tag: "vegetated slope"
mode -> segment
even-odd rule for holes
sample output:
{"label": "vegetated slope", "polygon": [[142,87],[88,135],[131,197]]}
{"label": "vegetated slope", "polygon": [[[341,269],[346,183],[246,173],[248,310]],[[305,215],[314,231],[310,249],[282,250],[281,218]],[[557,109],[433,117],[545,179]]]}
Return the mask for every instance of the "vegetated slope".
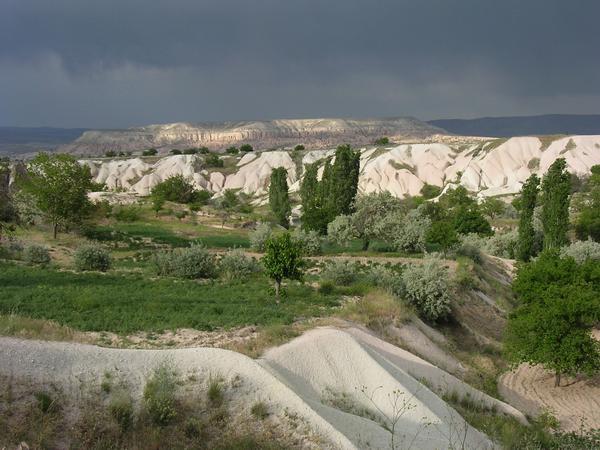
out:
{"label": "vegetated slope", "polygon": [[396,445],[423,449],[452,448],[484,449],[494,447],[486,436],[471,427],[433,391],[451,391],[525,422],[524,417],[512,407],[475,390],[447,373],[411,354],[358,329],[340,330],[332,328],[322,328],[311,331],[287,344],[267,352],[263,358],[255,360],[228,350],[205,348],[169,350],[135,350],[109,349],[86,345],[0,338],[0,375],[31,380],[33,385],[57,385],[76,397],[82,384],[99,385],[104,373],[115,371],[133,386],[133,394],[139,399],[144,382],[151,370],[164,361],[169,361],[181,376],[222,377],[227,381],[236,380],[237,388],[229,394],[239,410],[247,409],[257,401],[265,402],[276,416],[292,418],[298,423],[303,423],[337,448],[351,449],[366,448],[389,448],[391,440],[391,417],[398,417],[394,438]]}
{"label": "vegetated slope", "polygon": [[65,128],[39,127],[0,127],[0,155],[17,156],[37,152],[41,150],[52,150],[63,144],[69,143],[81,136],[88,129],[78,128],[69,129]]}
{"label": "vegetated slope", "polygon": [[600,134],[600,114],[593,115],[557,114],[525,116],[490,117],[471,119],[446,119],[434,120],[427,122],[433,125],[444,129],[455,134],[473,136],[506,137],[515,136],[540,135],[573,134],[586,135]]}
{"label": "vegetated slope", "polygon": [[382,136],[410,138],[421,138],[445,132],[434,126],[410,117],[383,119],[341,119],[335,118],[313,119],[303,119],[202,123],[197,124],[185,123],[159,124],[121,130],[105,131],[87,131],[79,138],[70,144],[63,146],[60,150],[82,155],[102,155],[106,150],[133,151],[154,148],[168,150],[178,147],[183,148],[205,146],[220,150],[232,145],[248,143],[258,148],[263,149],[302,144],[316,148],[324,148],[345,142],[358,145],[371,143],[376,139]]}
{"label": "vegetated slope", "polygon": [[[588,175],[592,166],[600,163],[600,136],[572,136],[553,139],[530,137],[518,137],[505,140],[490,140],[469,145],[454,146],[443,143],[427,143],[405,144],[381,148],[370,148],[362,151],[359,191],[366,192],[388,191],[397,196],[418,195],[425,183],[443,187],[460,184],[469,190],[487,196],[514,194],[519,192],[523,183],[532,173],[543,174],[558,157],[565,157],[570,172]],[[284,151],[256,152],[245,154],[242,158],[226,156],[228,171],[207,167],[203,155],[176,155],[158,159],[81,160],[89,166],[96,182],[105,183],[108,189],[124,190],[147,196],[154,185],[172,175],[182,174],[198,188],[217,194],[227,189],[239,189],[245,193],[259,197],[266,194],[271,170],[276,167],[284,167],[288,174],[288,184],[292,192],[297,191],[305,165],[334,155],[334,149],[292,153]]]}

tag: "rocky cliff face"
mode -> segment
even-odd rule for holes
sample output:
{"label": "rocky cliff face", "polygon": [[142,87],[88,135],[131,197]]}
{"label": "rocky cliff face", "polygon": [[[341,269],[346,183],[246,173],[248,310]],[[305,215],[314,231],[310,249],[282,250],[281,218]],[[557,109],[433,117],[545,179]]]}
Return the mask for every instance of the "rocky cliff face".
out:
{"label": "rocky cliff face", "polygon": [[[361,167],[358,190],[363,193],[388,191],[399,197],[419,195],[421,188],[426,183],[446,188],[460,184],[483,197],[518,193],[524,181],[533,173],[542,175],[557,158],[564,157],[570,171],[579,175],[588,174],[592,166],[600,163],[600,136],[572,136],[544,142],[536,137],[519,137],[506,140],[488,140],[466,145],[456,145],[445,143],[422,143],[398,145],[387,148],[364,148],[361,152]],[[164,157],[155,162],[138,158],[111,161],[87,159],[81,162],[89,166],[96,182],[105,183],[109,189],[147,195],[157,183],[173,175],[183,175],[199,189],[207,190],[217,195],[227,189],[236,189],[259,198],[267,193],[269,179],[273,167],[284,167],[288,174],[288,184],[292,192],[297,190],[306,165],[334,155],[333,149],[302,152],[272,151],[247,153],[243,156],[226,156],[228,170],[206,168],[202,155],[179,155]]]}
{"label": "rocky cliff face", "polygon": [[87,131],[72,143],[64,146],[60,150],[82,155],[97,156],[109,150],[118,151],[137,151],[155,147],[166,152],[173,148],[182,149],[192,147],[206,146],[215,150],[222,150],[229,146],[248,143],[259,149],[265,149],[302,144],[314,148],[325,148],[344,143],[359,145],[369,144],[379,137],[386,136],[393,138],[412,138],[417,139],[444,132],[443,130],[413,118],[395,118],[391,119],[321,119],[207,123],[201,124],[179,123],[148,126],[123,130],[105,131]]}

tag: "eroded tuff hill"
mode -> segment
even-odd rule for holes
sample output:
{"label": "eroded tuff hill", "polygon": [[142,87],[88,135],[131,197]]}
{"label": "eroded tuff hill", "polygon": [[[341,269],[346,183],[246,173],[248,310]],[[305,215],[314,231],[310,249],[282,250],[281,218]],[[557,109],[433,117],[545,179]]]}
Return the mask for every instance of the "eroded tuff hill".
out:
{"label": "eroded tuff hill", "polygon": [[[589,173],[592,166],[600,163],[600,136],[571,136],[554,138],[520,137],[504,140],[489,140],[468,144],[451,144],[435,142],[396,145],[383,148],[370,147],[361,149],[361,167],[359,181],[359,190],[366,193],[386,190],[399,197],[419,195],[424,183],[445,187],[460,184],[482,196],[508,195],[518,193],[523,183],[532,173],[543,174],[557,158],[564,157],[571,172],[582,175]],[[208,168],[202,155],[177,155],[160,158],[106,159],[86,159],[81,162],[89,166],[96,182],[105,183],[108,189],[147,195],[156,184],[173,175],[183,175],[198,188],[207,190],[217,195],[227,189],[239,190],[259,198],[266,194],[272,168],[284,167],[288,174],[288,183],[292,192],[297,191],[306,165],[315,162],[324,162],[326,158],[335,155],[333,149],[299,152],[277,151],[253,152],[240,156],[223,156],[225,168]]]}
{"label": "eroded tuff hill", "polygon": [[122,130],[87,131],[72,143],[61,147],[60,150],[82,155],[101,155],[108,150],[119,151],[133,151],[154,148],[167,151],[174,148],[182,149],[192,147],[207,146],[212,149],[221,150],[229,146],[248,143],[259,149],[265,149],[302,144],[315,148],[326,148],[345,142],[357,145],[369,144],[382,135],[397,138],[422,138],[439,133],[445,133],[442,129],[410,117],[383,119],[312,119],[203,123],[198,124],[180,123],[153,125]]}

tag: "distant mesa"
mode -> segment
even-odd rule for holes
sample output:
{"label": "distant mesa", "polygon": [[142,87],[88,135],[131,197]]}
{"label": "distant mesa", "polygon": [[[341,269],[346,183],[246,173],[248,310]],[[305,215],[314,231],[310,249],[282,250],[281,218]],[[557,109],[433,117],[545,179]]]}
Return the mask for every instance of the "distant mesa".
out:
{"label": "distant mesa", "polygon": [[312,148],[328,148],[343,143],[358,145],[370,144],[380,137],[422,139],[436,134],[445,133],[442,129],[411,117],[382,119],[296,119],[284,120],[201,123],[197,124],[183,123],[152,125],[121,130],[99,131],[86,131],[72,143],[61,146],[59,150],[86,156],[103,155],[107,150],[134,151],[155,148],[165,153],[174,148],[184,148],[206,146],[214,150],[221,151],[232,145],[247,143],[258,149],[282,148],[288,146],[292,147],[300,143]]}

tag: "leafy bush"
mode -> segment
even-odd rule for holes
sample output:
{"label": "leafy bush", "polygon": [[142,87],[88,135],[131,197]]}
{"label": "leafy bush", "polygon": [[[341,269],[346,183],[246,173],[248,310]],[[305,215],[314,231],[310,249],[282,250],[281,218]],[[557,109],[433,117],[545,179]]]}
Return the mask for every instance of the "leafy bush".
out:
{"label": "leafy bush", "polygon": [[219,263],[221,274],[225,279],[230,281],[235,280],[242,280],[254,273],[260,271],[260,266],[255,259],[244,254],[243,250],[239,249],[230,249],[227,253],[222,256]]}
{"label": "leafy bush", "polygon": [[300,245],[304,254],[310,256],[317,255],[321,253],[321,239],[318,233],[315,230],[305,231],[299,228],[295,230],[293,237]]}
{"label": "leafy bush", "polygon": [[112,260],[109,252],[98,244],[91,243],[80,246],[76,251],[74,255],[74,263],[77,270],[82,271],[107,271],[112,266]]}
{"label": "leafy bush", "polygon": [[134,222],[140,219],[141,213],[141,208],[133,205],[120,205],[113,208],[112,214],[117,221],[126,222]]}
{"label": "leafy bush", "polygon": [[337,285],[347,285],[352,283],[358,279],[358,272],[356,266],[353,262],[344,260],[336,260],[327,263],[321,274],[322,279],[332,282]]}
{"label": "leafy bush", "polygon": [[248,144],[244,144],[240,146],[240,151],[243,152],[250,152],[254,150],[252,146],[253,145]]}
{"label": "leafy bush", "polygon": [[156,368],[146,383],[143,394],[144,401],[152,421],[158,425],[167,425],[177,416],[176,401],[177,380],[174,372],[168,363],[163,363]]}
{"label": "leafy bush", "polygon": [[296,151],[300,151],[305,150],[305,146],[301,144],[299,144],[294,147],[295,152]]}
{"label": "leafy bush", "polygon": [[497,233],[485,240],[484,251],[489,254],[498,257],[510,259],[516,258],[516,251],[518,243],[518,232],[515,230],[504,233]]}
{"label": "leafy bush", "polygon": [[254,231],[250,233],[249,237],[251,246],[251,248],[257,251],[261,252],[265,250],[265,245],[268,239],[271,237],[272,233],[271,227],[266,223],[259,223],[256,227]]}
{"label": "leafy bush", "polygon": [[37,264],[41,265],[45,265],[49,263],[51,259],[48,248],[44,246],[35,244],[31,244],[24,249],[23,256],[25,262],[31,265],[35,265]]}
{"label": "leafy bush", "polygon": [[178,248],[171,250],[162,251],[155,254],[152,259],[157,275],[164,276],[172,276],[180,278],[192,279],[205,278],[212,278],[216,276],[216,266],[214,256],[208,252],[206,248],[200,245],[193,245],[188,248]]}
{"label": "leafy bush", "polygon": [[382,288],[398,299],[404,298],[405,294],[405,287],[401,275],[395,271],[380,264],[376,264],[369,268],[364,277],[365,282],[373,286]]}
{"label": "leafy bush", "polygon": [[196,192],[192,184],[183,177],[183,175],[174,175],[157,184],[152,188],[151,195],[153,199],[161,199],[179,203],[188,203],[193,202],[196,198]]}
{"label": "leafy bush", "polygon": [[208,168],[220,168],[224,166],[224,163],[217,154],[213,153],[210,153],[206,155],[205,160],[205,166]]}
{"label": "leafy bush", "polygon": [[393,242],[396,249],[407,252],[424,252],[426,244],[426,235],[432,221],[418,209],[412,210],[402,219],[402,226],[397,228]]}
{"label": "leafy bush", "polygon": [[331,222],[327,226],[327,235],[330,240],[339,244],[340,245],[346,245],[356,236],[356,231],[353,226],[352,221],[352,217],[348,215],[339,215]]}
{"label": "leafy bush", "polygon": [[319,285],[318,292],[323,295],[332,295],[335,290],[335,286],[333,282],[327,280],[325,281],[324,281]]}
{"label": "leafy bush", "polygon": [[239,149],[237,147],[233,146],[230,147],[226,149],[226,153],[231,154],[237,154],[239,153]]}
{"label": "leafy bush", "polygon": [[111,415],[118,424],[122,431],[126,431],[132,426],[134,414],[133,403],[131,397],[124,392],[119,392],[111,398],[108,408]]}
{"label": "leafy bush", "polygon": [[433,259],[428,259],[422,264],[416,264],[408,266],[402,274],[402,279],[406,288],[406,297],[409,302],[414,305],[422,316],[433,321],[446,317],[450,312],[450,283],[447,269],[443,266],[439,260]]}
{"label": "leafy bush", "polygon": [[485,247],[486,243],[486,239],[481,237],[475,233],[471,233],[466,235],[459,235],[459,243],[456,252],[459,255],[467,257],[471,259],[476,262],[480,262],[482,258],[482,251]]}
{"label": "leafy bush", "polygon": [[154,148],[149,148],[151,149],[144,150],[142,153],[143,156],[153,156],[157,154],[159,152]]}
{"label": "leafy bush", "polygon": [[568,256],[573,258],[579,265],[587,260],[600,260],[600,243],[591,240],[577,241],[568,246],[563,247],[560,252],[562,258],[563,257]]}

